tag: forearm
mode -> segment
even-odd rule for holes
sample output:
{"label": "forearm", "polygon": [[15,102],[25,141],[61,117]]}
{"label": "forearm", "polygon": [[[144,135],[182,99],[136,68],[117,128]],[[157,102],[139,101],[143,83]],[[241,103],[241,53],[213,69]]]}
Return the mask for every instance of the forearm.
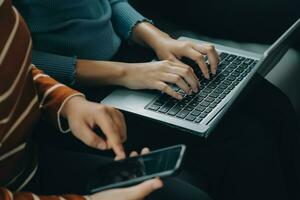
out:
{"label": "forearm", "polygon": [[170,39],[170,36],[166,33],[160,30],[150,23],[147,22],[143,22],[138,24],[133,28],[132,35],[132,40],[139,44],[153,49],[154,51],[157,47],[158,49],[159,44],[162,39]]}
{"label": "forearm", "polygon": [[76,70],[76,82],[79,84],[84,85],[88,85],[92,86],[97,85],[97,86],[102,85],[123,85],[123,79],[126,74],[126,70],[130,67],[131,64],[123,63],[119,62],[103,61],[81,60],[80,59],[77,61]]}

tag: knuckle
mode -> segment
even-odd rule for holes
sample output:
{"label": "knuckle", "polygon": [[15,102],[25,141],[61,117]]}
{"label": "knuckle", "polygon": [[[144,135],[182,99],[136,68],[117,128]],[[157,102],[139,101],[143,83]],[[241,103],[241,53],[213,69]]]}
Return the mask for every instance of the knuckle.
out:
{"label": "knuckle", "polygon": [[175,77],[175,82],[178,83],[181,81],[181,77],[177,75]]}
{"label": "knuckle", "polygon": [[189,48],[191,46],[191,42],[187,41],[184,41],[182,44],[182,48]]}
{"label": "knuckle", "polygon": [[191,72],[191,69],[190,68],[186,68],[183,70],[183,74],[186,76],[190,74],[189,73]]}
{"label": "knuckle", "polygon": [[163,92],[167,92],[168,89],[168,85],[164,84],[162,87],[162,89],[161,89]]}
{"label": "knuckle", "polygon": [[210,44],[207,45],[207,50],[210,51],[215,51],[215,49],[214,45]]}

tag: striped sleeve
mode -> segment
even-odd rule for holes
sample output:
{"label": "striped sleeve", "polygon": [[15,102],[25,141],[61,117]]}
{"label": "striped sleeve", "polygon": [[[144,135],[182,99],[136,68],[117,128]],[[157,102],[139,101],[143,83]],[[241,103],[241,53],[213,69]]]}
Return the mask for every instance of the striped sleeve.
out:
{"label": "striped sleeve", "polygon": [[84,96],[83,94],[76,91],[68,87],[63,84],[57,82],[57,81],[45,74],[34,66],[33,65],[32,70],[33,80],[38,94],[40,105],[41,111],[42,109],[43,116],[46,120],[52,122],[61,132],[65,133],[71,130],[65,125],[64,121],[61,116],[61,111],[66,102],[70,99],[75,96]]}
{"label": "striped sleeve", "polygon": [[26,192],[19,192],[13,193],[7,189],[5,188],[0,188],[0,199],[3,200],[88,200],[88,198],[83,196],[76,195],[70,194],[58,196],[54,195],[50,196],[38,196],[32,193]]}

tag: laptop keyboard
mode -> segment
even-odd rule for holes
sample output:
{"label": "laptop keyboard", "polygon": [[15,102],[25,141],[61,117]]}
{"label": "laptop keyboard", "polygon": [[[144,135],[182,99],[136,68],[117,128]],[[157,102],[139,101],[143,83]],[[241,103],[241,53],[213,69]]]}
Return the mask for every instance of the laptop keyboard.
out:
{"label": "laptop keyboard", "polygon": [[180,101],[171,97],[166,94],[159,95],[145,107],[145,109],[186,120],[192,122],[199,123],[228,95],[247,75],[254,67],[258,61],[240,56],[239,56],[222,52],[220,55],[220,63],[218,67],[216,75],[210,74],[210,81],[204,78],[200,69],[193,61],[187,59],[183,61],[194,69],[194,71],[200,81],[200,92],[196,94],[188,95],[185,92],[175,85],[170,86],[177,92],[179,93],[184,97]]}

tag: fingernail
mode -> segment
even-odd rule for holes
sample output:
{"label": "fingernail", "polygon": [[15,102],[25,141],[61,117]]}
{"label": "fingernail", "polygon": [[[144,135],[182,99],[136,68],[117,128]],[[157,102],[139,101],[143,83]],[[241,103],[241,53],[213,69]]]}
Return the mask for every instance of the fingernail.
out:
{"label": "fingernail", "polygon": [[194,91],[196,93],[198,93],[199,90],[197,89],[199,88],[195,88]]}
{"label": "fingernail", "polygon": [[179,95],[176,97],[180,100],[182,100],[184,98],[180,95]]}

